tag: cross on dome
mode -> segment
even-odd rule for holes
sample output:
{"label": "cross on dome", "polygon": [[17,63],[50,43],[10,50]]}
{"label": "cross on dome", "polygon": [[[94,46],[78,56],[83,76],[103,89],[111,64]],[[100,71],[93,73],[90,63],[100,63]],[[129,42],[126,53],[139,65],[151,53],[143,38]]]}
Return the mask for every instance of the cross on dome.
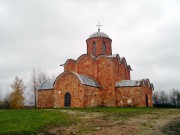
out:
{"label": "cross on dome", "polygon": [[102,25],[101,26],[100,21],[98,25],[95,26],[98,26],[98,32],[100,32],[100,27],[104,25]]}

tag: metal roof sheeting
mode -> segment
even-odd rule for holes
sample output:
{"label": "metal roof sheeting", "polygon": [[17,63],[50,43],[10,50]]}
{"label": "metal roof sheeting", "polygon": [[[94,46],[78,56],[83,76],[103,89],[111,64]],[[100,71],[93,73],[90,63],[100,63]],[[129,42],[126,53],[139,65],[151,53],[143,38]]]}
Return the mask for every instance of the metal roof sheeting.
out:
{"label": "metal roof sheeting", "polygon": [[106,33],[102,32],[96,32],[92,34],[88,37],[90,38],[97,37],[104,37],[109,38],[109,37]]}
{"label": "metal roof sheeting", "polygon": [[54,87],[53,88],[54,80],[49,79],[45,81],[44,81],[40,87],[40,90],[45,89],[53,89]]}
{"label": "metal roof sheeting", "polygon": [[[71,72],[76,75],[82,84],[95,87],[100,87],[100,85],[93,79],[84,75],[78,74],[75,72]],[[55,80],[47,79],[49,80],[44,81],[40,87],[39,90],[46,90],[44,89],[48,90],[49,88],[49,90],[54,88],[54,86],[53,85]]]}
{"label": "metal roof sheeting", "polygon": [[111,54],[113,55],[109,55],[106,57],[115,58],[117,57],[117,54]]}
{"label": "metal roof sheeting", "polygon": [[116,83],[115,86],[118,87],[131,86],[131,87],[134,86],[140,86],[141,85],[141,81],[137,80],[123,80],[121,81]]}
{"label": "metal roof sheeting", "polygon": [[100,85],[93,79],[84,75],[78,74],[74,72],[73,72],[79,79],[82,84],[95,87],[100,87]]}

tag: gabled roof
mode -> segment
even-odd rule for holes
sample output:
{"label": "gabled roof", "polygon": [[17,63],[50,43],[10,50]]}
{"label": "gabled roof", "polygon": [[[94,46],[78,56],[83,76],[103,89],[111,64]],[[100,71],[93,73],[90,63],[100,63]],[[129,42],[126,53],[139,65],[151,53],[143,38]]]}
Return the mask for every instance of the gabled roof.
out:
{"label": "gabled roof", "polygon": [[115,86],[116,87],[120,87],[129,86],[133,87],[131,86],[140,86],[141,84],[142,83],[138,80],[121,80],[121,81],[116,83]]}
{"label": "gabled roof", "polygon": [[154,89],[153,84],[149,82],[149,79],[142,79],[140,80],[121,80],[120,82],[116,82],[115,87],[129,87],[127,86],[131,87],[142,86],[146,86],[151,88]]}
{"label": "gabled roof", "polygon": [[117,54],[111,54],[113,55],[109,55],[106,57],[115,58],[116,58]]}

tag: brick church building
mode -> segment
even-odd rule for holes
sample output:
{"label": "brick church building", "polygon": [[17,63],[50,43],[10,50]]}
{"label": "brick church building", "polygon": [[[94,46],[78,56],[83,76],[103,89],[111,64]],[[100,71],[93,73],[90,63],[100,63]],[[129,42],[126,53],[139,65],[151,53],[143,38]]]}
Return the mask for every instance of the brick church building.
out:
{"label": "brick church building", "polygon": [[64,67],[64,72],[57,76],[56,80],[47,80],[42,84],[40,88],[37,92],[37,104],[38,108],[47,108],[78,107],[86,107],[107,106],[116,107],[114,106],[123,107],[127,106],[144,107],[152,107],[152,98],[153,84],[150,83],[149,79],[131,80],[130,74],[131,68],[127,63],[125,58],[121,57],[117,54],[112,54],[112,41],[110,37],[106,34],[102,32],[98,28],[98,32],[92,33],[86,41],[87,47],[87,53],[80,56],[77,60],[69,59],[62,65],[60,65]]}

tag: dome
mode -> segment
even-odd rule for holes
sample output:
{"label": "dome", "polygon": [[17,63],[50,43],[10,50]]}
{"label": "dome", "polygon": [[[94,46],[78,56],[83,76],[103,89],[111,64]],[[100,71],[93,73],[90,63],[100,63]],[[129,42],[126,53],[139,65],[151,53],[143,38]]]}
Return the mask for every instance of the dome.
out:
{"label": "dome", "polygon": [[100,37],[104,37],[109,38],[109,37],[106,33],[98,31],[99,32],[96,32],[90,35],[89,38]]}

